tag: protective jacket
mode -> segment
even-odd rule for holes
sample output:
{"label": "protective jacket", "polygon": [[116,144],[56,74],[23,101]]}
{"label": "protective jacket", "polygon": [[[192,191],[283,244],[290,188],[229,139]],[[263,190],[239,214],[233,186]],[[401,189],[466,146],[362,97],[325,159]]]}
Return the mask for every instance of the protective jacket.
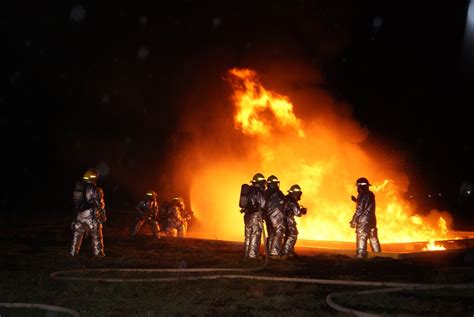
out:
{"label": "protective jacket", "polygon": [[376,208],[375,197],[372,191],[366,190],[358,194],[356,201],[356,208],[350,226],[355,227],[356,235],[356,257],[363,258],[367,257],[367,239],[369,241],[373,252],[381,252],[381,248],[378,235],[376,216]]}
{"label": "protective jacket", "polygon": [[294,255],[294,247],[296,243],[298,234],[297,225],[295,218],[295,216],[299,217],[304,213],[298,202],[293,196],[287,195],[285,198],[284,208],[285,212],[285,233],[283,249],[282,251],[283,255]]}
{"label": "protective jacket", "polygon": [[104,247],[102,229],[102,225],[106,220],[104,196],[103,190],[93,182],[83,180],[83,181],[76,182],[76,185],[73,193],[74,219],[71,225],[71,228],[73,232],[73,237],[71,245],[70,255],[76,256],[80,249],[84,237],[86,233],[90,233],[91,237],[93,253],[97,256],[104,256]]}
{"label": "protective jacket", "polygon": [[367,191],[367,192],[359,194],[356,201],[356,209],[351,222],[356,224],[357,227],[363,226],[369,228],[375,228],[377,224],[375,211],[376,209],[375,197],[372,191]]}

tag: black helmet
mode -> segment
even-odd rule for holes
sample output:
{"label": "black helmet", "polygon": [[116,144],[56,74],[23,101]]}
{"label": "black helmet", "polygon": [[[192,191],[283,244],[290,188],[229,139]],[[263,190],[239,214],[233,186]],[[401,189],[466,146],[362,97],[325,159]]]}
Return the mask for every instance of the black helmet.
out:
{"label": "black helmet", "polygon": [[254,175],[252,181],[250,181],[254,184],[260,185],[263,189],[265,187],[266,181],[264,175],[260,173],[258,173]]}
{"label": "black helmet", "polygon": [[357,179],[356,184],[358,186],[371,186],[371,185],[368,180],[367,178],[363,177]]}
{"label": "black helmet", "polygon": [[291,186],[290,188],[291,189],[287,191],[290,193],[295,193],[302,192],[301,189],[301,187],[297,184],[295,184]]}
{"label": "black helmet", "polygon": [[301,187],[297,184],[293,184],[288,191],[289,194],[298,200],[301,198],[302,192]]}
{"label": "black helmet", "polygon": [[258,173],[254,175],[252,181],[252,183],[261,182],[261,181],[265,181],[265,178],[263,174],[259,173]]}
{"label": "black helmet", "polygon": [[267,180],[267,184],[276,183],[280,183],[279,179],[276,176],[272,175],[270,176],[269,176]]}
{"label": "black helmet", "polygon": [[267,182],[267,186],[270,191],[274,191],[278,189],[279,187],[280,182],[276,176],[272,175],[268,177]]}

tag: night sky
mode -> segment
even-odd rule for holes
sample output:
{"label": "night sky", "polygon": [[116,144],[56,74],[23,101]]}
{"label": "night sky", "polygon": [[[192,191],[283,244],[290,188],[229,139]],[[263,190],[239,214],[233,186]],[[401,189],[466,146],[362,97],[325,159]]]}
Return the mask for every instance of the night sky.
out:
{"label": "night sky", "polygon": [[[4,214],[50,211],[67,214],[74,182],[87,168],[98,165],[105,175],[101,180],[109,208],[124,209],[135,204],[147,188],[154,188],[159,192],[170,193],[171,161],[177,156],[187,136],[177,132],[180,111],[196,81],[207,78],[210,84],[218,82],[229,67],[252,67],[258,70],[266,60],[301,59],[324,76],[324,87],[332,96],[353,106],[355,118],[370,131],[367,144],[382,143],[405,154],[409,161],[406,171],[412,181],[411,192],[419,197],[441,192],[447,198],[436,202],[447,208],[453,207],[462,182],[474,179],[473,117],[468,114],[473,102],[473,72],[463,63],[462,56],[468,1],[227,1],[177,1],[119,2],[101,3],[94,1],[64,2],[62,6],[33,1],[5,1],[0,6],[0,25],[2,29],[2,48],[0,90],[0,118],[3,170],[0,210]],[[185,184],[179,189],[184,193]]]}

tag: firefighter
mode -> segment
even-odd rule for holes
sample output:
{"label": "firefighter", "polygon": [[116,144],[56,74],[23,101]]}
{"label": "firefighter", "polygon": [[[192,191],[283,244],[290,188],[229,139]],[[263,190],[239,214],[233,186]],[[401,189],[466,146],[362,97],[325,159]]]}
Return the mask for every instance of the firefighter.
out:
{"label": "firefighter", "polygon": [[370,184],[366,177],[362,177],[357,179],[356,183],[358,194],[357,198],[353,199],[356,203],[356,208],[350,224],[350,228],[355,228],[356,236],[356,258],[367,258],[367,240],[369,239],[371,247],[373,252],[381,252],[381,249],[377,234],[376,209],[375,196],[369,189]]}
{"label": "firefighter", "polygon": [[246,194],[246,203],[244,207],[241,206],[241,210],[244,214],[245,233],[244,248],[244,258],[254,259],[259,258],[259,253],[263,223],[262,213],[265,207],[266,202],[265,195],[265,188],[266,182],[265,177],[260,173],[256,173],[253,178]]}
{"label": "firefighter", "polygon": [[192,214],[186,213],[184,201],[182,197],[173,197],[170,202],[166,204],[166,208],[165,212],[166,218],[166,226],[165,231],[168,236],[177,237],[185,237],[187,233],[187,226]]}
{"label": "firefighter", "polygon": [[282,254],[282,247],[285,230],[284,217],[284,204],[285,196],[278,186],[280,186],[280,182],[276,176],[272,175],[267,178],[267,188],[265,192],[266,200],[265,217],[264,215],[268,234],[268,249],[269,257],[277,259],[281,258]]}
{"label": "firefighter", "polygon": [[142,226],[146,223],[150,226],[154,236],[156,239],[160,239],[159,232],[160,230],[158,222],[158,212],[157,193],[152,190],[148,190],[143,200],[139,202],[138,206],[136,208],[137,212],[138,212],[134,227],[131,236],[133,239],[138,234]]}
{"label": "firefighter", "polygon": [[192,212],[187,210],[184,201],[183,197],[175,197],[171,199],[171,203],[174,207],[173,218],[172,216],[172,221],[174,220],[175,225],[174,226],[177,232],[177,237],[186,237],[189,223],[192,217]]}
{"label": "firefighter", "polygon": [[295,256],[294,247],[296,243],[298,234],[297,225],[295,218],[295,216],[300,217],[307,213],[307,209],[302,206],[300,206],[298,202],[301,198],[302,194],[301,187],[297,184],[293,184],[288,191],[288,194],[285,198],[284,208],[285,212],[285,236],[284,241],[283,250],[282,254],[286,257],[291,257]]}
{"label": "firefighter", "polygon": [[73,206],[75,214],[71,227],[73,235],[70,252],[70,256],[76,256],[79,252],[84,235],[88,233],[91,237],[93,254],[96,256],[105,256],[102,229],[102,224],[107,220],[106,216],[103,190],[97,186],[96,182],[98,178],[98,174],[97,170],[91,168],[86,171],[82,180],[76,182],[73,194]]}
{"label": "firefighter", "polygon": [[[172,199],[172,203],[174,200],[175,204],[177,204],[183,224],[182,231],[182,236],[185,237],[187,236],[188,228],[193,216],[193,212],[191,210],[187,209],[183,198],[181,197],[176,197]],[[178,231],[178,235],[179,237],[179,233]]]}

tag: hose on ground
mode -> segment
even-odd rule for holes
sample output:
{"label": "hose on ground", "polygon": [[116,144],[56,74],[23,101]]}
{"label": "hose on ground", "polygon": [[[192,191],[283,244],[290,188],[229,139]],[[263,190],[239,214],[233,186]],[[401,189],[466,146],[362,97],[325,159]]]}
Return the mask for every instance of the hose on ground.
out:
{"label": "hose on ground", "polygon": [[[56,280],[106,282],[110,283],[163,282],[193,280],[239,279],[293,283],[304,283],[328,285],[362,286],[381,287],[390,287],[388,288],[351,292],[339,292],[328,294],[326,298],[327,304],[335,310],[358,316],[377,316],[379,315],[364,312],[345,307],[335,302],[334,297],[342,294],[361,295],[396,292],[411,289],[428,289],[451,288],[474,288],[474,283],[450,284],[430,284],[370,281],[341,280],[287,277],[281,277],[263,276],[239,274],[227,274],[230,272],[255,272],[263,270],[267,266],[269,259],[267,241],[262,219],[261,223],[263,234],[265,258],[264,263],[260,266],[253,268],[165,268],[147,269],[120,268],[112,269],[85,269],[51,272],[50,278]],[[221,274],[190,276],[147,278],[124,278],[90,277],[70,276],[70,274],[87,273],[91,272],[106,273],[114,272],[153,273],[224,273]]]}
{"label": "hose on ground", "polygon": [[64,307],[51,305],[42,304],[34,303],[0,303],[0,307],[10,308],[31,309],[37,309],[49,311],[54,312],[65,313],[75,317],[79,317],[80,315],[78,312],[72,309]]}
{"label": "hose on ground", "polygon": [[368,295],[399,292],[406,290],[419,290],[440,289],[442,288],[453,289],[474,288],[474,283],[461,283],[459,284],[407,284],[407,286],[399,285],[402,287],[397,287],[381,289],[368,290],[352,292],[342,292],[332,293],[326,296],[326,300],[327,304],[334,309],[341,312],[345,312],[356,316],[365,317],[370,317],[379,316],[381,315],[368,313],[345,307],[334,302],[334,297],[340,295]]}
{"label": "hose on ground", "polygon": [[[138,282],[169,281],[181,280],[183,278],[170,278],[148,279],[115,279],[72,277],[60,276],[63,274],[93,271],[98,272],[110,272],[114,271],[127,272],[173,272],[177,273],[204,272],[253,272],[261,270],[268,265],[268,249],[265,232],[262,219],[261,223],[263,234],[265,258],[263,265],[253,268],[238,269],[224,268],[177,269],[112,269],[82,270],[77,270],[53,272],[50,275],[51,279],[64,280],[101,281],[106,282]],[[0,307],[11,308],[34,309],[39,309],[48,311],[66,313],[76,317],[81,316],[78,312],[69,308],[57,306],[35,303],[0,303]],[[188,277],[184,279],[216,279],[221,277],[219,274],[214,276],[206,276]]]}
{"label": "hose on ground", "polygon": [[198,276],[165,277],[159,278],[133,278],[129,279],[119,278],[89,277],[64,276],[72,273],[109,272],[171,273],[228,272],[248,272],[261,270],[263,267],[241,269],[223,268],[165,269],[94,269],[76,270],[52,272],[49,277],[56,280],[75,280],[117,283],[152,282],[162,282],[192,280],[240,279],[293,283],[304,283],[328,285],[362,286],[383,287],[391,287],[389,288],[352,292],[338,292],[327,295],[326,301],[329,306],[338,311],[352,314],[358,316],[379,316],[377,315],[363,312],[348,308],[338,304],[334,300],[334,296],[350,294],[357,295],[397,292],[409,289],[421,289],[460,288],[474,288],[474,283],[450,284],[430,284],[372,281],[339,280],[287,277],[258,276],[254,275],[230,274],[221,274]]}

